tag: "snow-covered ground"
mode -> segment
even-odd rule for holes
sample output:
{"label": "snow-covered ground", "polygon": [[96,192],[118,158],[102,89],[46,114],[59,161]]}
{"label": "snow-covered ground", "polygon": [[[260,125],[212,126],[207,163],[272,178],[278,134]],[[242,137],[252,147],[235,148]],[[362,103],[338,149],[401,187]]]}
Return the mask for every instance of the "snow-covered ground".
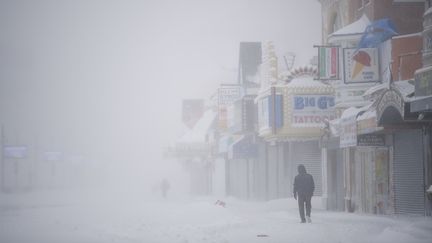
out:
{"label": "snow-covered ground", "polygon": [[324,211],[320,207],[320,197],[313,200],[312,224],[300,224],[296,204],[293,199],[285,199],[266,202],[247,202],[230,198],[221,200],[226,201],[226,207],[215,205],[216,198],[208,197],[196,198],[178,197],[165,200],[155,197],[151,198],[134,195],[117,193],[114,197],[106,193],[64,193],[42,192],[18,195],[0,194],[0,243],[29,242],[35,243],[126,242],[154,243],[165,242],[181,243],[206,242],[213,243],[290,242],[390,242],[394,243],[403,242],[432,242],[432,219],[421,217],[388,217]]}

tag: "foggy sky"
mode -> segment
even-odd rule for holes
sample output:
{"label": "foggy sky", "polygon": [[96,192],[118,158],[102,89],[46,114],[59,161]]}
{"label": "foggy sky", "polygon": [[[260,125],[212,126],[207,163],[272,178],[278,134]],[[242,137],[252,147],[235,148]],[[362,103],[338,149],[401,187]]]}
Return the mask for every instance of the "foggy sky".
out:
{"label": "foggy sky", "polygon": [[154,164],[160,154],[160,148],[175,140],[181,127],[181,98],[208,98],[220,83],[232,81],[235,77],[226,71],[237,67],[239,41],[274,41],[278,52],[291,51],[297,53],[297,65],[307,64],[316,51],[312,45],[321,43],[321,16],[319,3],[315,0],[276,0],[248,1],[244,0],[194,1],[163,0],[147,1],[33,1],[8,1],[0,0],[0,122],[4,124],[7,143],[27,144],[35,141],[49,150],[62,150],[72,154],[85,154],[102,160],[109,158],[120,162],[133,161],[146,164]]}

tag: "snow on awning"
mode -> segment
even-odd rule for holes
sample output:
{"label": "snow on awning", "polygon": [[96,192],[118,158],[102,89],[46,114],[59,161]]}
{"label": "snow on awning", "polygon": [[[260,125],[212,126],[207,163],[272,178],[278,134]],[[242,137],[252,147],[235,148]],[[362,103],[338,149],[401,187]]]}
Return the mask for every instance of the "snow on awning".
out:
{"label": "snow on awning", "polygon": [[334,137],[338,137],[341,135],[342,131],[342,120],[347,119],[354,117],[356,117],[356,121],[357,120],[370,110],[374,109],[372,105],[374,104],[372,103],[365,106],[359,108],[355,107],[350,107],[342,112],[341,117],[337,119],[331,120],[328,123],[328,128],[331,136]]}
{"label": "snow on awning", "polygon": [[376,117],[377,116],[376,109],[374,108],[372,108],[368,110],[361,114],[357,117],[357,121],[365,120]]}
{"label": "snow on awning", "polygon": [[[391,82],[392,87],[398,91],[402,96],[405,102],[408,102],[413,99],[411,97],[415,91],[415,87],[412,83],[411,84],[412,80],[404,80],[402,81],[396,81],[392,83]],[[377,85],[373,86],[367,90],[366,91],[363,95],[363,97],[367,98],[379,92],[384,91],[390,89],[390,83],[384,83]]]}
{"label": "snow on awning", "polygon": [[[329,130],[331,137],[340,137],[342,132],[342,120],[345,119],[356,117],[357,124],[362,123],[360,122],[366,121],[373,118],[376,119],[376,110],[372,103],[370,104],[359,108],[353,107],[351,107],[347,109],[342,113],[341,118],[336,119],[329,121]],[[380,129],[376,127],[375,124],[371,124],[375,131]],[[362,126],[361,124],[360,127]]]}
{"label": "snow on awning", "polygon": [[389,83],[384,83],[376,85],[375,85],[370,88],[364,92],[363,97],[367,97],[372,95],[380,91],[387,89],[389,89]]}
{"label": "snow on awning", "polygon": [[217,114],[213,111],[211,110],[207,110],[193,128],[184,134],[178,141],[178,143],[205,143],[207,134],[212,125],[213,124]]}
{"label": "snow on awning", "polygon": [[412,98],[411,98],[414,93],[415,89],[415,86],[409,82],[411,82],[411,80],[405,80],[403,81],[397,81],[393,83],[395,88],[399,91],[403,98],[405,102],[407,102],[411,101]]}
{"label": "snow on awning", "polygon": [[354,22],[332,33],[328,36],[329,41],[329,43],[331,39],[345,36],[349,36],[362,35],[366,29],[371,23],[367,16],[363,15],[361,18]]}
{"label": "snow on awning", "polygon": [[358,108],[354,107],[350,107],[344,111],[343,112],[341,116],[341,119],[347,118],[355,116],[357,117],[359,113],[368,110],[371,106],[373,104],[371,104]]}

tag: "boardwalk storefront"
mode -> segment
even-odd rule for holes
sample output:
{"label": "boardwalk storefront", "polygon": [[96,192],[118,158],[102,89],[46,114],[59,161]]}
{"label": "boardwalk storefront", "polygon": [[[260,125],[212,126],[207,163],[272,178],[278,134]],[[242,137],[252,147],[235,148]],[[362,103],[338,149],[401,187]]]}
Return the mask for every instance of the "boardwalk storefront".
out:
{"label": "boardwalk storefront", "polygon": [[292,185],[294,178],[297,173],[297,164],[303,164],[306,166],[308,172],[314,176],[316,186],[315,195],[322,195],[322,168],[321,159],[322,155],[319,140],[322,134],[322,130],[324,122],[335,118],[334,101],[334,89],[329,85],[324,84],[319,81],[314,80],[314,69],[303,68],[298,71],[284,84],[273,86],[261,92],[256,101],[258,105],[259,123],[259,134],[268,144],[267,156],[268,160],[268,186],[269,190],[268,195],[268,199],[286,197],[292,195]]}
{"label": "boardwalk storefront", "polygon": [[[399,81],[393,83],[387,88],[377,91],[378,94],[372,105],[358,109],[350,114],[355,117],[351,125],[341,120],[341,147],[344,147],[345,183],[345,189],[346,211],[381,214],[418,215],[428,215],[428,201],[426,193],[427,179],[425,155],[428,153],[424,143],[427,137],[424,132],[424,127],[429,127],[430,121],[426,120],[418,121],[418,113],[410,111],[409,103],[414,89],[410,81]],[[351,145],[342,141],[349,136],[353,139]],[[352,134],[343,134],[348,131],[356,131]],[[346,129],[350,125],[355,129]]]}

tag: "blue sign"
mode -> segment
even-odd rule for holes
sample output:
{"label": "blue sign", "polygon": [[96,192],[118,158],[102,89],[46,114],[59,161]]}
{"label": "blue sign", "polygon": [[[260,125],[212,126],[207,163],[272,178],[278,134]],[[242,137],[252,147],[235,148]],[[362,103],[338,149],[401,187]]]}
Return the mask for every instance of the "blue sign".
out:
{"label": "blue sign", "polygon": [[291,118],[291,125],[294,127],[322,127],[324,122],[330,120],[337,118],[334,107],[335,105],[335,100],[334,96],[330,95],[295,95],[292,100],[293,104]]}
{"label": "blue sign", "polygon": [[3,154],[4,158],[17,159],[22,159],[27,157],[28,150],[27,146],[8,146],[8,145],[3,147]]}
{"label": "blue sign", "polygon": [[294,99],[294,110],[306,110],[319,108],[317,109],[321,110],[326,110],[332,107],[334,107],[335,103],[335,100],[333,96],[323,96],[309,95],[306,95],[302,96],[295,96]]}
{"label": "blue sign", "polygon": [[283,96],[281,95],[275,95],[274,98],[274,102],[271,95],[268,97],[269,101],[269,114],[270,124],[271,128],[274,124],[275,128],[279,128],[283,126]]}

